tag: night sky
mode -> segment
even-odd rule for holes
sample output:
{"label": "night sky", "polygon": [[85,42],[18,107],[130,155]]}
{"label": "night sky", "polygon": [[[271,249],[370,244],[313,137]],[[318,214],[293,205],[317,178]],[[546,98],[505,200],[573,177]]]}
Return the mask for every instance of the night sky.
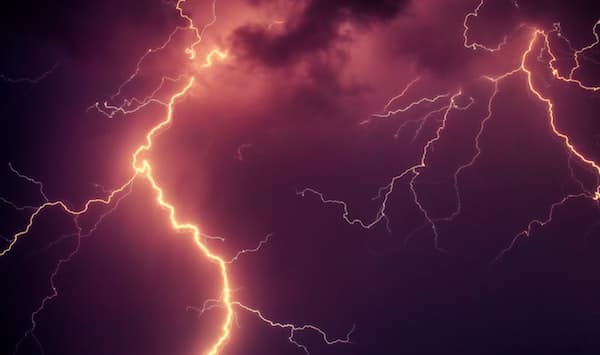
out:
{"label": "night sky", "polygon": [[[600,354],[600,2],[521,0],[402,0],[128,0],[52,1],[13,1],[0,11],[0,330],[0,354],[94,355],[223,354],[342,354],[467,355]],[[201,235],[175,229],[151,182],[156,182],[181,223],[197,225]],[[146,143],[147,135],[168,117],[172,119],[152,137],[152,147],[138,154],[152,169],[138,171],[132,156]],[[229,289],[225,291],[220,266],[226,270]],[[234,314],[227,326],[228,306]]]}

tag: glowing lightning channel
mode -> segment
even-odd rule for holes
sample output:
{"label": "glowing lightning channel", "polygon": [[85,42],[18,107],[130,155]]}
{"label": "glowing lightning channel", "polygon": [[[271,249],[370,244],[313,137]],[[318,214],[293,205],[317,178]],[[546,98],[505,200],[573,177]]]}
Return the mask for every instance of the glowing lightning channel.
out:
{"label": "glowing lightning channel", "polygon": [[[199,29],[195,24],[192,18],[184,12],[183,5],[188,0],[178,0],[175,6],[175,8],[180,18],[187,22],[187,26],[183,27],[177,26],[160,46],[149,49],[139,58],[132,74],[118,87],[117,91],[110,96],[110,100],[114,100],[122,94],[123,89],[135,79],[140,73],[142,69],[142,65],[148,56],[158,53],[167,48],[171,43],[175,35],[181,31],[191,31],[196,39],[184,50],[190,60],[194,60],[197,54],[195,48],[201,42],[205,32],[209,27],[215,24],[217,20],[216,11],[216,0],[213,0],[211,5],[212,11],[212,20]],[[120,104],[116,105],[111,105],[106,102],[96,102],[87,109],[95,109],[107,117],[111,118],[118,113],[127,114],[136,112],[152,103],[157,103],[163,106],[167,106],[165,102],[155,98],[155,96],[163,86],[166,80],[172,82],[180,80],[181,76],[177,78],[163,77],[158,87],[149,95],[143,99],[133,98],[124,98]],[[228,55],[224,52],[215,49],[205,58],[205,62],[200,68],[209,68],[212,64],[212,57],[217,54],[222,60]]]}
{"label": "glowing lightning channel", "polygon": [[[561,140],[568,151],[570,157],[575,156],[583,163],[593,169],[598,177],[600,177],[600,165],[593,160],[587,157],[576,148],[568,135],[560,131],[556,125],[556,119],[554,111],[554,104],[551,99],[546,97],[537,89],[533,83],[533,74],[531,70],[526,67],[526,60],[532,51],[535,44],[541,36],[547,52],[552,58],[549,63],[548,66],[555,78],[566,83],[575,83],[581,88],[588,91],[592,87],[586,87],[578,81],[571,78],[566,78],[559,75],[555,67],[552,65],[556,59],[552,51],[549,41],[549,34],[542,30],[536,28],[532,30],[532,35],[527,49],[523,54],[521,58],[521,63],[518,69],[526,75],[528,89],[538,100],[546,105],[546,110],[551,130],[554,135]],[[600,200],[600,185],[599,183],[592,195],[588,192],[568,195],[556,203],[552,204],[547,219],[542,221],[535,219],[529,222],[526,229],[520,232],[513,238],[508,247],[502,250],[494,260],[495,262],[499,260],[508,252],[513,248],[519,238],[524,236],[527,237],[530,235],[532,226],[537,225],[543,226],[551,222],[554,214],[554,210],[574,198],[583,197],[590,198],[596,201]],[[501,80],[514,72],[514,71],[497,78]],[[556,25],[554,31],[557,31]]]}
{"label": "glowing lightning channel", "polygon": [[[481,150],[479,140],[487,122],[493,114],[492,107],[493,102],[499,90],[498,86],[500,81],[519,72],[525,73],[529,90],[538,100],[546,105],[546,109],[552,133],[557,137],[562,140],[569,154],[568,164],[573,178],[573,173],[570,161],[573,156],[577,157],[584,164],[595,170],[597,179],[596,191],[592,193],[571,194],[552,204],[546,220],[539,220],[535,219],[529,222],[526,229],[518,233],[512,240],[508,247],[502,250],[493,261],[498,261],[509,251],[513,248],[519,238],[523,236],[529,237],[533,225],[543,226],[552,221],[554,210],[573,198],[586,197],[595,200],[600,200],[600,183],[598,179],[600,175],[600,167],[598,163],[579,152],[573,144],[569,136],[561,132],[556,126],[556,120],[554,110],[554,104],[551,99],[545,97],[535,87],[533,83],[533,73],[526,65],[526,61],[539,37],[543,39],[543,45],[537,58],[539,62],[544,62],[542,56],[545,51],[550,57],[548,67],[553,77],[558,80],[567,83],[576,85],[581,89],[594,92],[599,91],[600,87],[584,85],[580,80],[574,79],[575,72],[581,67],[579,58],[585,52],[600,44],[600,38],[597,32],[600,20],[593,25],[594,42],[580,49],[575,49],[567,38],[562,35],[559,23],[555,23],[553,30],[547,33],[537,28],[532,28],[532,35],[527,48],[522,54],[520,66],[516,69],[505,73],[497,77],[483,76],[482,78],[492,82],[494,86],[494,90],[488,102],[488,114],[482,121],[475,140],[476,153],[470,161],[458,168],[454,175],[454,184],[457,201],[457,209],[445,220],[450,221],[460,214],[461,208],[458,184],[458,177],[463,170],[472,166],[481,154]],[[575,64],[571,69],[568,76],[563,76],[555,66],[557,58],[552,49],[549,37],[550,33],[556,33],[558,37],[566,41],[573,52],[573,59]],[[469,17],[476,16],[484,1],[482,0],[474,12],[467,14],[464,22],[465,26],[464,39],[465,47],[487,49],[482,45],[474,42],[472,47],[467,45],[467,22]],[[579,180],[575,179],[582,186],[582,191],[587,191]]]}
{"label": "glowing lightning channel", "polygon": [[259,242],[256,247],[249,249],[244,249],[239,251],[230,259],[226,261],[227,264],[231,264],[235,262],[242,256],[246,254],[256,253],[256,252],[260,251],[263,246],[268,243],[270,239],[273,235],[273,233],[268,233],[263,240],[259,241]]}
{"label": "glowing lightning channel", "polygon": [[576,65],[570,70],[569,75],[569,79],[573,79],[574,74],[581,66],[580,62],[580,58],[586,51],[590,50],[599,44],[600,44],[600,36],[598,33],[598,28],[600,25],[600,18],[594,25],[592,30],[595,41],[589,45],[582,48],[574,51],[574,58]]}
{"label": "glowing lightning channel", "polygon": [[[221,327],[221,333],[207,351],[206,355],[216,355],[224,347],[230,336],[232,323],[234,319],[234,305],[259,316],[262,321],[272,326],[290,330],[290,341],[308,353],[307,347],[294,341],[294,332],[309,330],[317,331],[323,338],[326,344],[349,343],[349,338],[355,327],[348,333],[345,339],[336,339],[330,340],[324,331],[314,325],[295,326],[291,324],[274,322],[264,317],[260,311],[232,300],[227,265],[237,261],[240,256],[259,251],[269,240],[271,234],[267,235],[255,248],[241,250],[232,258],[227,260],[211,251],[202,239],[217,239],[223,241],[223,238],[203,234],[195,224],[178,221],[175,206],[166,200],[163,189],[153,176],[151,163],[140,155],[151,150],[155,136],[170,125],[173,119],[174,104],[187,94],[195,82],[194,76],[189,77],[185,86],[165,101],[155,98],[167,81],[176,82],[184,79],[183,75],[176,78],[162,77],[159,85],[148,95],[142,99],[135,98],[123,99],[121,104],[115,105],[106,102],[93,104],[88,110],[93,108],[111,119],[118,113],[125,115],[139,111],[152,103],[160,104],[167,109],[165,118],[149,130],[145,137],[145,142],[133,152],[131,164],[134,174],[128,181],[118,188],[109,192],[108,197],[92,199],[85,202],[84,207],[78,210],[71,208],[63,201],[49,201],[44,193],[42,183],[20,173],[10,165],[11,170],[20,177],[39,186],[40,191],[46,202],[39,207],[30,207],[33,211],[25,228],[14,235],[12,239],[7,240],[8,246],[0,252],[0,257],[10,252],[17,241],[29,233],[37,216],[46,208],[58,206],[73,217],[78,232],[73,235],[62,236],[59,241],[74,236],[77,238],[76,246],[66,257],[59,260],[50,278],[52,293],[42,299],[38,307],[31,315],[31,327],[15,346],[15,355],[24,340],[30,335],[44,354],[44,349],[35,335],[37,324],[36,319],[47,303],[59,295],[54,282],[62,266],[71,260],[78,251],[81,238],[91,235],[97,228],[104,218],[115,210],[122,199],[129,195],[133,183],[136,178],[145,178],[154,192],[158,206],[167,210],[170,224],[175,231],[191,233],[195,243],[207,259],[219,267],[222,280],[221,299],[217,302],[227,311]],[[186,0],[178,0],[175,7],[181,18],[187,21],[188,27],[176,27],[161,46],[149,50],[138,60],[134,72],[124,81],[110,98],[112,100],[120,96],[124,87],[135,79],[141,71],[142,64],[148,56],[163,50],[170,44],[177,31],[192,30],[196,39],[184,50],[191,60],[196,58],[195,48],[202,40],[205,30],[216,22],[216,0],[212,2],[212,20],[201,29],[196,26],[192,18],[184,12],[182,7]],[[113,203],[113,207],[100,216],[88,233],[83,234],[77,218],[88,212],[91,206],[97,204],[109,205]],[[222,60],[227,58],[227,52],[215,48],[207,54],[199,68],[210,68],[215,57]],[[2,198],[1,202],[5,202],[18,209],[27,209],[31,206],[22,207]]]}
{"label": "glowing lightning channel", "polygon": [[[388,118],[399,113],[403,113],[409,111],[414,108],[424,103],[428,103],[432,104],[442,99],[447,98],[450,96],[447,92],[443,94],[439,94],[433,97],[425,97],[415,101],[403,107],[398,108],[393,110],[389,110],[384,113],[376,113],[371,115],[371,117],[360,122],[359,124],[362,125],[369,123],[373,120],[379,118]],[[403,94],[399,94],[392,99],[388,102],[390,103],[402,95]],[[390,106],[388,104],[386,107]]]}
{"label": "glowing lightning channel", "polygon": [[476,162],[482,153],[480,142],[481,137],[485,129],[487,122],[493,117],[493,110],[492,106],[499,91],[499,81],[504,78],[517,72],[517,69],[504,75],[499,78],[495,78],[488,76],[482,77],[493,83],[494,87],[493,93],[490,95],[487,106],[487,115],[481,120],[479,129],[476,134],[474,141],[474,144],[476,152],[468,162],[458,167],[453,174],[453,178],[456,200],[457,205],[455,210],[448,216],[440,219],[449,222],[456,218],[461,212],[462,206],[459,185],[459,177],[464,170],[473,166]]}
{"label": "glowing lightning channel", "polygon": [[308,324],[298,326],[291,323],[282,323],[273,321],[264,316],[260,310],[249,307],[239,302],[235,301],[233,304],[255,315],[262,321],[272,327],[287,329],[289,333],[288,341],[304,351],[306,355],[311,355],[307,347],[294,339],[295,333],[302,331],[311,330],[318,333],[323,340],[325,344],[329,345],[338,344],[347,344],[351,343],[350,337],[356,329],[356,325],[353,325],[344,338],[337,338],[331,339],[321,328]]}
{"label": "glowing lightning channel", "polygon": [[567,41],[567,42],[572,49],[572,46],[569,40],[560,33],[560,23],[554,23],[554,29],[548,33],[537,29],[534,31],[543,36],[544,42],[544,47],[551,58],[549,62],[549,67],[554,78],[567,83],[575,84],[581,89],[594,92],[600,91],[600,86],[590,86],[583,84],[580,80],[572,78],[580,67],[579,56],[583,53],[599,44],[600,42],[600,38],[597,32],[597,28],[600,24],[600,19],[593,25],[593,32],[595,39],[595,41],[589,45],[574,51],[573,58],[575,64],[571,69],[568,76],[561,75],[559,70],[554,65],[558,60],[551,48],[549,36],[550,33],[556,33],[561,38]]}
{"label": "glowing lightning channel", "polygon": [[[319,335],[322,339],[324,344],[328,345],[341,344],[351,344],[350,336],[355,332],[356,328],[355,323],[349,330],[344,337],[332,338],[321,328],[311,324],[298,325],[291,323],[285,323],[274,321],[265,316],[260,310],[246,305],[238,301],[233,301],[232,304],[237,307],[254,315],[261,321],[271,327],[288,330],[288,341],[295,346],[302,350],[306,355],[310,355],[310,352],[307,346],[295,339],[296,334],[303,331],[311,331]],[[208,299],[203,303],[202,307],[187,306],[187,311],[195,311],[200,316],[209,311],[218,308],[222,308],[222,305],[220,301],[215,299]]]}
{"label": "glowing lightning channel", "polygon": [[[30,334],[41,347],[35,336],[36,317],[46,304],[58,295],[54,280],[62,265],[70,260],[79,248],[80,239],[93,233],[105,216],[115,210],[121,200],[127,196],[135,179],[143,178],[151,185],[158,206],[167,210],[170,224],[175,231],[190,233],[196,245],[207,259],[218,266],[222,280],[221,298],[207,304],[225,308],[226,313],[221,328],[221,333],[208,349],[207,355],[216,355],[222,350],[230,336],[235,307],[248,311],[270,326],[287,329],[291,332],[288,340],[308,353],[308,349],[294,339],[295,332],[311,330],[319,333],[326,344],[349,343],[354,326],[345,338],[330,339],[324,331],[313,325],[296,326],[290,323],[279,323],[266,318],[260,311],[233,300],[227,266],[237,260],[241,255],[258,251],[269,240],[270,234],[254,248],[240,251],[231,259],[226,259],[210,250],[203,239],[209,237],[201,232],[197,225],[179,220],[175,206],[165,198],[164,190],[154,177],[151,163],[141,155],[152,150],[154,138],[172,123],[175,104],[191,90],[195,80],[193,76],[186,79],[186,84],[166,101],[158,100],[156,96],[166,81],[179,82],[184,76],[176,78],[163,77],[158,87],[143,99],[125,99],[117,105],[95,103],[92,107],[111,118],[117,113],[126,114],[137,112],[151,103],[161,104],[167,110],[165,118],[147,132],[144,144],[138,146],[132,155],[131,166],[134,174],[124,184],[108,193],[107,197],[87,200],[81,209],[70,207],[63,201],[50,201],[45,194],[41,182],[21,174],[10,165],[11,170],[20,177],[39,186],[45,202],[33,210],[24,229],[14,234],[0,253],[0,257],[10,252],[17,241],[29,233],[37,217],[47,208],[58,207],[73,217],[78,231],[76,248],[65,258],[60,259],[50,278],[52,294],[44,298],[31,317],[32,327],[19,342],[16,348]],[[461,213],[459,186],[459,177],[462,171],[473,166],[481,154],[480,139],[487,123],[493,115],[492,107],[499,90],[499,83],[507,77],[520,73],[526,74],[528,90],[545,105],[552,133],[563,142],[569,153],[569,158],[574,157],[595,171],[600,178],[600,165],[579,151],[572,142],[570,137],[557,128],[553,102],[539,91],[533,83],[533,73],[525,64],[539,39],[543,40],[542,51],[546,51],[550,57],[548,67],[554,78],[565,83],[574,84],[586,91],[600,91],[600,87],[586,85],[574,77],[580,66],[580,57],[600,43],[598,32],[599,21],[592,27],[595,41],[580,49],[573,50],[574,65],[567,76],[562,75],[555,65],[558,59],[552,49],[549,37],[552,32],[563,38],[558,24],[550,33],[535,28],[526,50],[522,53],[520,67],[496,77],[486,76],[481,77],[492,83],[494,89],[488,101],[487,114],[482,120],[474,141],[476,153],[469,161],[458,167],[453,176],[458,207],[448,217],[433,218],[421,202],[416,186],[417,180],[423,170],[428,168],[428,156],[444,132],[451,110],[467,110],[473,103],[473,98],[467,106],[458,106],[456,100],[463,95],[462,90],[420,99],[398,109],[390,110],[391,105],[406,94],[409,89],[419,78],[410,82],[401,93],[391,98],[384,107],[384,113],[374,114],[360,124],[369,123],[372,119],[390,117],[395,114],[407,112],[421,104],[447,99],[448,103],[420,118],[419,132],[428,118],[437,113],[444,113],[432,139],[427,141],[417,162],[391,179],[389,183],[379,189],[379,193],[374,199],[383,199],[374,219],[369,222],[351,218],[348,206],[345,201],[328,199],[315,189],[306,188],[297,192],[301,197],[309,193],[317,195],[322,203],[338,205],[343,208],[342,216],[345,221],[368,229],[385,219],[388,231],[390,222],[386,214],[387,203],[398,181],[410,175],[408,185],[412,193],[414,202],[433,232],[436,246],[439,250],[437,224],[441,220],[452,220]],[[212,20],[201,29],[196,26],[192,18],[184,12],[183,5],[187,0],[178,0],[175,7],[181,18],[187,21],[187,27],[177,27],[162,46],[148,50],[137,63],[135,71],[118,89],[111,100],[121,95],[122,89],[139,74],[143,60],[149,55],[165,48],[179,30],[191,30],[196,39],[184,50],[191,60],[197,57],[195,48],[202,40],[205,30],[216,22],[216,0],[212,2]],[[569,195],[551,205],[547,219],[535,219],[528,223],[527,228],[517,234],[507,248],[501,251],[496,260],[512,249],[519,237],[529,236],[534,225],[544,226],[551,221],[555,210],[571,199],[583,197],[600,200],[600,182],[593,193],[586,192]],[[498,52],[507,42],[507,36],[494,48],[469,40],[468,36],[470,19],[478,16],[485,0],[481,0],[478,6],[464,17],[463,46],[474,50],[480,49],[490,52]],[[114,206],[100,217],[88,233],[83,233],[77,219],[88,212],[91,206],[98,205]],[[200,68],[212,67],[214,58],[227,59],[227,52],[214,48],[206,56]]]}
{"label": "glowing lightning channel", "polygon": [[217,49],[212,49],[209,53],[205,58],[205,62],[200,66],[203,68],[207,68],[213,65],[213,60],[212,58],[216,56],[222,60],[226,58],[227,56],[227,52],[224,52]]}
{"label": "glowing lightning channel", "polygon": [[[482,121],[475,140],[476,153],[469,162],[459,167],[454,174],[454,184],[458,203],[457,208],[446,220],[451,220],[459,214],[461,209],[458,182],[458,177],[463,170],[473,165],[481,153],[479,140],[487,122],[493,114],[492,107],[493,102],[499,90],[498,86],[499,82],[517,73],[521,72],[526,75],[528,88],[540,102],[545,104],[551,130],[554,135],[562,140],[569,153],[569,167],[573,178],[573,173],[570,163],[571,157],[575,156],[583,163],[595,170],[597,178],[600,178],[600,165],[576,149],[569,136],[557,129],[553,102],[536,89],[533,83],[533,73],[526,65],[526,61],[533,49],[536,42],[541,37],[543,41],[542,53],[544,49],[550,56],[548,66],[554,78],[566,83],[576,84],[579,88],[590,91],[599,91],[600,87],[586,86],[580,81],[573,78],[574,74],[580,67],[579,56],[586,51],[594,47],[600,43],[600,39],[597,33],[597,28],[600,24],[600,20],[595,23],[593,30],[595,41],[589,45],[577,50],[573,49],[573,57],[576,65],[571,68],[568,77],[562,76],[554,65],[557,60],[549,41],[549,34],[555,32],[568,43],[572,49],[571,43],[560,33],[560,24],[555,24],[553,30],[548,33],[542,30],[534,28],[527,48],[521,56],[521,62],[518,68],[503,74],[497,77],[483,76],[484,79],[491,81],[494,85],[494,90],[488,102],[488,114]],[[571,199],[584,197],[596,200],[600,200],[600,183],[597,182],[596,192],[588,193],[582,184],[576,179],[585,192],[577,194],[570,194],[550,206],[550,210],[545,220],[534,219],[527,224],[527,228],[516,235],[508,246],[500,252],[494,260],[495,263],[502,258],[505,254],[513,248],[519,238],[523,236],[527,237],[531,235],[531,230],[534,225],[544,226],[552,221],[555,209],[563,205]],[[541,61],[540,55],[537,59]]]}
{"label": "glowing lightning channel", "polygon": [[[185,13],[182,7],[187,0],[178,0],[176,4],[176,9],[178,12],[180,17],[187,21],[188,25],[187,29],[192,30],[194,34],[196,39],[185,49],[185,53],[189,55],[189,59],[194,60],[197,54],[194,48],[201,43],[205,32],[209,27],[215,24],[217,20],[216,11],[216,6],[217,0],[212,0],[212,20],[200,29],[196,26],[193,20],[190,16]],[[207,62],[210,62],[209,58],[206,58]]]}
{"label": "glowing lightning channel", "polygon": [[142,99],[134,97],[130,99],[124,98],[120,105],[110,104],[106,101],[102,103],[96,102],[93,106],[88,107],[87,111],[94,109],[109,118],[113,118],[116,114],[128,115],[139,111],[153,103],[166,107],[167,103],[155,97],[164,86],[166,82],[177,82],[183,79],[183,75],[181,75],[176,78],[165,77],[161,78],[159,85],[148,95]]}
{"label": "glowing lightning channel", "polygon": [[226,316],[222,328],[222,333],[206,354],[211,355],[216,355],[230,336],[230,330],[233,317],[230,283],[226,264],[225,260],[210,250],[202,241],[202,235],[199,229],[196,225],[189,223],[181,223],[177,218],[175,207],[165,199],[163,190],[154,178],[151,165],[148,160],[140,158],[140,154],[148,151],[152,148],[153,142],[153,137],[171,123],[173,118],[173,107],[176,101],[187,93],[195,82],[193,76],[182,89],[173,95],[169,101],[167,108],[167,114],[164,120],[152,128],[146,135],[146,143],[138,147],[132,157],[132,167],[135,173],[145,177],[148,181],[156,194],[156,200],[159,206],[167,210],[171,225],[174,230],[191,232],[196,245],[210,261],[218,265],[222,279],[222,301],[226,310]]}
{"label": "glowing lightning channel", "polygon": [[35,333],[37,326],[37,316],[44,310],[47,303],[58,297],[59,293],[55,280],[63,265],[69,263],[79,251],[82,239],[89,237],[96,231],[105,218],[117,210],[120,204],[132,191],[132,186],[130,183],[126,192],[121,195],[116,199],[113,207],[102,213],[90,229],[85,234],[79,223],[79,219],[80,215],[76,215],[73,219],[77,232],[59,238],[56,242],[69,238],[75,238],[76,243],[74,247],[66,256],[62,258],[56,263],[55,267],[50,276],[49,281],[52,292],[43,298],[36,309],[31,313],[30,318],[31,328],[23,334],[20,340],[16,343],[13,355],[17,354],[22,343],[30,336],[31,336],[43,355],[45,352],[43,347]]}
{"label": "glowing lightning channel", "polygon": [[[443,117],[440,124],[436,130],[434,137],[427,141],[423,148],[422,153],[417,164],[411,166],[392,178],[389,183],[381,187],[377,195],[373,199],[379,199],[383,196],[382,201],[374,218],[370,221],[364,221],[358,218],[350,218],[350,211],[347,203],[342,200],[327,199],[324,194],[312,188],[307,188],[297,191],[297,195],[303,197],[308,193],[318,196],[323,204],[331,204],[341,206],[343,210],[342,218],[349,224],[356,224],[365,229],[369,229],[381,222],[385,220],[387,231],[391,233],[390,222],[386,213],[387,205],[390,197],[393,192],[397,182],[407,176],[412,176],[409,182],[409,185],[413,195],[414,202],[422,213],[434,232],[435,236],[436,247],[438,247],[437,239],[437,230],[435,222],[423,206],[418,196],[415,185],[416,178],[420,175],[422,169],[427,168],[427,157],[432,147],[441,137],[442,133],[446,127],[448,116],[453,109],[458,110],[464,110],[469,108],[473,102],[472,98],[469,104],[463,107],[456,105],[456,99],[462,95],[462,90],[459,90],[453,94],[449,93],[437,96],[444,97],[449,97],[449,104],[440,109],[431,112],[443,111]],[[415,106],[419,103],[431,99],[425,98],[416,101],[406,106],[406,108]]]}
{"label": "glowing lightning channel", "polygon": [[[238,301],[231,301],[232,305],[256,315],[260,320],[271,327],[289,330],[288,341],[292,344],[304,351],[306,355],[311,355],[307,346],[300,343],[294,338],[297,332],[306,331],[312,331],[318,334],[326,345],[340,344],[351,344],[350,337],[356,329],[355,323],[346,334],[344,338],[332,338],[321,328],[311,324],[307,324],[299,326],[292,323],[281,323],[265,317],[261,311],[246,305]],[[219,308],[224,308],[222,300],[218,299],[208,299],[203,302],[202,307],[187,306],[186,310],[198,312],[198,317],[211,310]],[[238,261],[240,257],[246,254],[255,253],[261,250],[264,245],[268,243],[274,233],[270,233],[253,248],[240,250],[231,258],[224,263],[229,264],[233,264]],[[234,312],[233,316],[239,329],[238,318]]]}
{"label": "glowing lightning channel", "polygon": [[464,17],[463,26],[464,30],[463,32],[464,44],[463,42],[464,47],[469,48],[475,50],[479,49],[484,50],[490,52],[496,52],[502,49],[507,43],[508,37],[504,36],[502,41],[495,47],[490,47],[480,43],[474,42],[469,42],[468,36],[468,32],[470,29],[468,23],[471,17],[478,17],[480,10],[484,4],[485,0],[481,0],[479,4],[473,11],[469,13]]}
{"label": "glowing lightning channel", "polygon": [[[571,141],[570,137],[559,130],[556,126],[556,120],[553,108],[554,108],[554,104],[550,99],[543,96],[535,87],[533,83],[533,73],[526,66],[526,60],[539,36],[543,38],[549,54],[552,53],[549,43],[548,34],[541,30],[535,29],[527,50],[523,53],[520,69],[527,75],[527,82],[529,89],[538,99],[540,101],[546,104],[547,108],[547,112],[551,129],[555,136],[561,139],[570,152],[581,161],[595,170],[597,175],[600,175],[600,165],[593,160],[585,156],[580,152],[576,148]],[[594,200],[600,200],[600,185],[598,185],[594,194]],[[559,79],[566,82],[578,82],[581,87],[581,83],[575,80],[556,76]],[[554,74],[557,70],[552,65],[552,60],[549,65]],[[593,88],[593,92],[599,90],[600,88]],[[554,58],[555,58],[553,54],[550,55]]]}
{"label": "glowing lightning channel", "polygon": [[[569,153],[569,166],[573,177],[570,159],[575,156],[579,161],[595,171],[597,184],[593,193],[587,192],[581,183],[583,193],[568,195],[550,206],[550,211],[546,220],[532,220],[524,231],[518,233],[507,248],[496,257],[495,262],[509,251],[515,244],[517,239],[522,236],[529,236],[533,225],[544,226],[552,220],[554,210],[573,198],[586,197],[596,201],[600,200],[600,164],[579,151],[572,142],[570,137],[557,128],[553,102],[539,91],[533,83],[533,72],[527,68],[526,61],[538,40],[543,39],[543,45],[537,61],[543,62],[542,53],[546,52],[550,57],[548,68],[555,79],[568,84],[573,84],[583,90],[595,92],[600,91],[600,86],[590,86],[573,77],[580,66],[579,56],[600,44],[600,36],[598,32],[600,20],[593,25],[594,42],[580,49],[574,49],[570,42],[560,33],[560,24],[554,24],[554,29],[548,32],[533,27],[527,49],[522,53],[519,67],[495,77],[487,75],[481,77],[493,84],[493,91],[488,100],[486,116],[482,119],[474,140],[475,152],[471,159],[457,168],[453,175],[453,179],[457,204],[456,209],[445,217],[432,218],[419,199],[415,184],[421,170],[427,168],[427,155],[433,144],[440,139],[446,124],[448,113],[453,109],[466,110],[473,102],[464,107],[458,107],[454,101],[460,95],[460,91],[452,95],[448,93],[429,98],[424,97],[396,110],[389,110],[389,106],[396,100],[404,95],[415,81],[409,83],[401,93],[389,100],[385,107],[386,113],[374,114],[368,119],[361,122],[361,124],[369,123],[373,118],[389,117],[397,113],[406,112],[418,105],[425,102],[433,103],[442,98],[451,97],[448,105],[430,112],[420,119],[405,121],[396,132],[395,138],[408,123],[421,122],[414,136],[418,134],[428,117],[439,112],[445,112],[434,137],[425,144],[419,163],[394,176],[388,184],[380,188],[374,199],[383,199],[374,219],[369,222],[356,218],[351,218],[348,204],[342,200],[328,199],[320,192],[312,188],[307,188],[297,191],[297,195],[304,197],[308,193],[318,196],[322,203],[341,206],[343,210],[342,217],[348,224],[356,224],[368,230],[385,219],[387,230],[390,231],[389,220],[385,212],[389,198],[398,180],[410,175],[409,186],[413,196],[413,201],[422,213],[433,232],[436,246],[439,251],[436,222],[443,221],[450,222],[460,214],[462,209],[459,185],[459,178],[462,172],[474,165],[482,153],[480,140],[487,123],[493,117],[493,104],[498,93],[500,81],[522,72],[526,75],[528,90],[545,106],[552,134],[561,140]],[[567,42],[572,50],[575,64],[571,69],[568,76],[561,75],[555,64],[558,59],[552,49],[549,37],[551,33],[555,33]],[[497,52],[507,43],[508,37],[504,37],[503,41],[494,48],[468,39],[469,19],[478,16],[485,0],[481,0],[479,4],[473,11],[466,14],[463,23],[464,47],[475,50],[480,49],[490,52]],[[519,8],[518,3],[514,2],[515,7]],[[522,25],[518,28],[526,27]]]}
{"label": "glowing lightning channel", "polygon": [[512,250],[516,244],[517,240],[521,237],[529,237],[532,232],[532,228],[536,225],[543,227],[552,221],[555,211],[555,209],[563,205],[567,202],[573,199],[585,197],[589,197],[589,194],[585,193],[581,193],[577,194],[571,194],[564,197],[559,201],[552,204],[546,219],[542,220],[538,219],[534,219],[529,222],[524,230],[520,231],[512,240],[507,247],[501,250],[497,255],[492,262],[495,263],[499,261],[503,258],[505,254]]}
{"label": "glowing lightning channel", "polygon": [[13,247],[19,239],[23,237],[29,233],[37,216],[44,210],[48,208],[57,206],[63,209],[67,213],[73,216],[83,215],[89,210],[91,206],[98,204],[109,205],[115,200],[118,195],[128,188],[135,178],[137,176],[133,175],[126,183],[114,190],[104,199],[100,198],[91,199],[85,202],[84,207],[78,210],[70,207],[64,202],[60,200],[54,201],[49,201],[35,208],[33,213],[29,217],[26,227],[12,236],[9,244],[0,252],[0,257],[5,255],[12,250]]}
{"label": "glowing lightning channel", "polygon": [[384,105],[383,110],[384,112],[388,111],[393,102],[402,97],[405,96],[409,89],[421,79],[420,77],[416,77],[416,78],[410,81],[400,93],[393,97],[389,99],[385,106]]}
{"label": "glowing lightning channel", "polygon": [[397,129],[394,135],[394,139],[398,139],[402,130],[410,124],[415,123],[419,123],[413,135],[411,142],[415,142],[420,133],[423,129],[425,125],[429,120],[432,117],[447,110],[448,106],[447,105],[441,107],[438,109],[429,112],[420,118],[408,120],[404,121]]}

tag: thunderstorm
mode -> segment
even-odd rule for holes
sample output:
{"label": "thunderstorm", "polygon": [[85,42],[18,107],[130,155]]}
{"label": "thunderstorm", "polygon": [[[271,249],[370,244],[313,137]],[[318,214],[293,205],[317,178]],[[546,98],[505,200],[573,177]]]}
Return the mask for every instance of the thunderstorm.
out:
{"label": "thunderstorm", "polygon": [[2,15],[3,53],[0,72],[3,111],[0,201],[1,354],[307,354],[600,354],[600,120],[600,4],[533,0],[330,0],[113,0],[59,2],[42,1],[11,4]]}

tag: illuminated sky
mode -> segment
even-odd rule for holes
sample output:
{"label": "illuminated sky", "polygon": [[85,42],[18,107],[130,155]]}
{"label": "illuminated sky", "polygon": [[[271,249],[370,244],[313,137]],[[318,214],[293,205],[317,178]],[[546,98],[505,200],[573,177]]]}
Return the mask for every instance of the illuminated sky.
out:
{"label": "illuminated sky", "polygon": [[0,73],[1,106],[0,205],[1,354],[462,354],[600,354],[600,121],[600,5],[555,1],[235,0],[108,1],[20,2],[2,13]]}

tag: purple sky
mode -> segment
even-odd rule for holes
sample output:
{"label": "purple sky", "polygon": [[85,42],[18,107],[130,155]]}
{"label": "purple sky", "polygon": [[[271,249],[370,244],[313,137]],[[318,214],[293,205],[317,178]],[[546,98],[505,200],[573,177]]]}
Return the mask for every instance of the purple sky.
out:
{"label": "purple sky", "polygon": [[[165,103],[193,77],[194,85],[173,106],[173,122],[153,140],[152,150],[143,154],[181,221],[193,223],[208,237],[202,242],[225,261],[247,250],[227,267],[235,313],[230,336],[219,354],[354,354],[600,354],[600,216],[596,196],[600,183],[600,55],[599,34],[600,4],[554,1],[476,1],[303,0],[129,1],[108,1],[20,2],[2,12],[0,79],[1,100],[0,203],[0,262],[2,334],[0,354],[205,354],[219,336],[225,315],[222,301],[201,315],[198,311],[206,300],[222,298],[222,277],[186,233],[174,232],[147,179],[138,176],[109,206],[95,205],[76,221],[82,229],[78,236],[73,217],[58,207],[42,208],[28,233],[11,243],[46,197],[80,210],[89,199],[102,198],[132,177],[131,156],[150,130],[166,117]],[[290,332],[290,328],[271,326],[247,308],[257,309],[269,321],[318,327]],[[205,57],[215,48],[228,54],[205,69]],[[208,23],[200,42],[178,10],[200,28]],[[196,41],[196,58],[190,59],[184,49]],[[41,190],[19,173],[44,183]],[[494,79],[513,70],[513,74],[495,83]]]}

